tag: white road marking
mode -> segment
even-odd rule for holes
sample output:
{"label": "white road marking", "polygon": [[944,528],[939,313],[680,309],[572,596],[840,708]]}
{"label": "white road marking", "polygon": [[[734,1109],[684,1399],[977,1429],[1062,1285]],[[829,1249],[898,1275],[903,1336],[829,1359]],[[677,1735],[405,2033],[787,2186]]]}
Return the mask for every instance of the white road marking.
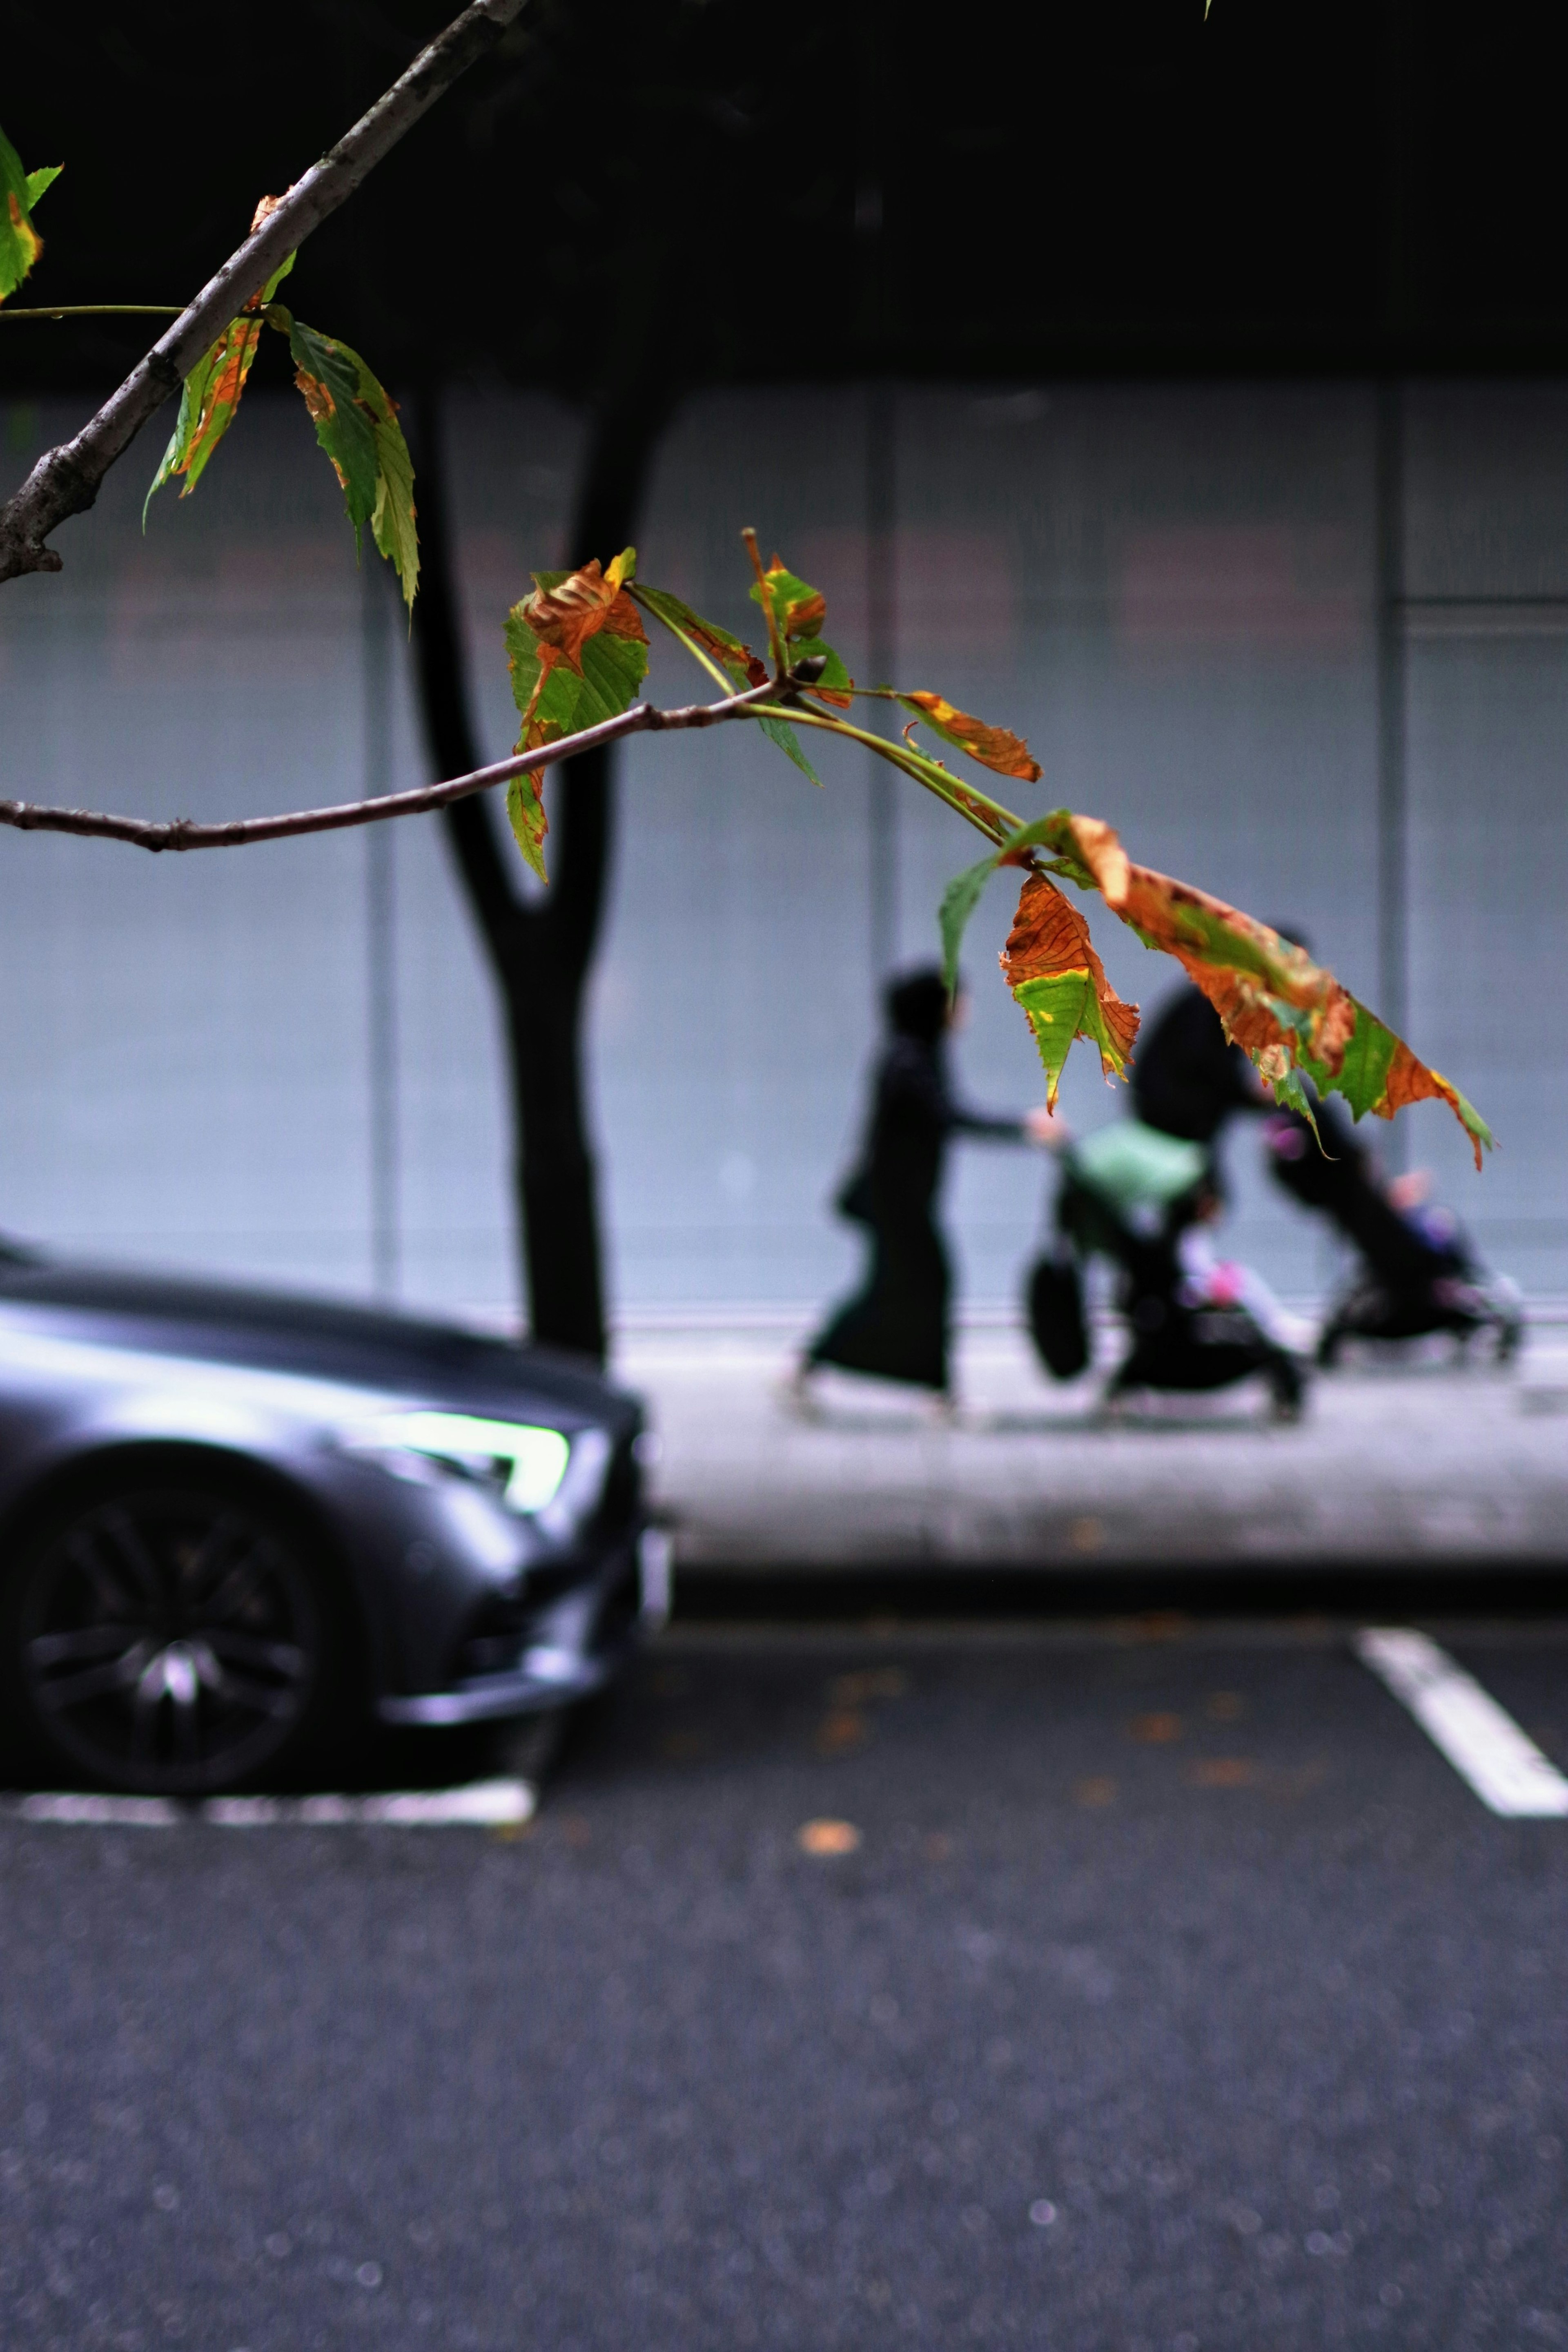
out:
{"label": "white road marking", "polygon": [[1485,1805],[1500,1816],[1513,1818],[1568,1818],[1568,1780],[1488,1692],[1426,1635],[1406,1628],[1366,1628],[1354,1636],[1355,1653],[1408,1710]]}
{"label": "white road marking", "polygon": [[361,1796],[325,1794],[296,1798],[256,1796],[214,1798],[189,1809],[172,1800],[68,1792],[35,1792],[21,1799],[6,1810],[25,1822],[75,1826],[173,1827],[193,1818],[221,1828],[248,1828],[275,1826],[517,1827],[528,1823],[537,1809],[537,1790],[526,1780],[505,1777],[443,1790],[389,1792]]}
{"label": "white road marking", "polygon": [[21,1821],[65,1825],[162,1828],[176,1826],[185,1817],[179,1807],[168,1800],[69,1792],[38,1792],[23,1798],[11,1809]]}

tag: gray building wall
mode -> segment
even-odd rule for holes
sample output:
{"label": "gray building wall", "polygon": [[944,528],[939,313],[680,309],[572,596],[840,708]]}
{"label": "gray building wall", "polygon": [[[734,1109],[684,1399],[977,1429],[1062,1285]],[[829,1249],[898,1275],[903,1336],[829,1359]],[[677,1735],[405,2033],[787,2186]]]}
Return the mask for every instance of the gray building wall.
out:
{"label": "gray building wall", "polygon": [[[980,395],[963,389],[732,394],[689,407],[664,453],[642,538],[644,573],[741,629],[753,615],[737,531],[747,521],[828,593],[831,635],[863,677],[871,632],[899,676],[1027,733],[1046,779],[1008,792],[1024,813],[1064,803],[1115,822],[1133,854],[1305,930],[1354,989],[1379,996],[1375,399],[1362,387],[1079,387]],[[516,1290],[507,1191],[507,1119],[495,1005],[437,825],[419,819],[381,833],[180,858],[41,836],[0,835],[0,1228],[66,1248],[470,1307],[504,1306]],[[846,1277],[855,1253],[825,1205],[853,1147],[873,1034],[873,940],[890,932],[904,960],[931,954],[940,887],[979,846],[941,807],[899,783],[890,836],[863,759],[825,754],[821,794],[748,730],[634,743],[623,752],[612,909],[592,1001],[592,1076],[617,1300],[626,1309],[809,1303]],[[1406,1156],[1432,1165],[1494,1259],[1537,1293],[1568,1292],[1563,1087],[1563,718],[1568,672],[1568,389],[1434,387],[1404,396],[1407,761],[1404,864],[1410,1039],[1490,1117],[1504,1148],[1478,1181],[1448,1114],[1424,1106],[1410,1118]],[[291,397],[255,394],[196,496],[139,512],[154,445],[119,468],[96,512],[59,534],[66,572],[0,593],[0,792],[173,814],[236,813],[413,782],[424,776],[402,622],[379,564],[358,572],[336,488]],[[579,437],[572,419],[540,398],[466,395],[449,407],[455,504],[481,734],[494,755],[515,735],[499,625],[531,569],[558,562]],[[959,1153],[948,1205],[971,1299],[1009,1297],[1041,1211],[1047,1175],[1033,1154],[976,1147]],[[967,1092],[999,1108],[1038,1097],[1032,1046],[994,971],[1011,902],[999,880],[971,932],[974,1020],[957,1055]],[[1262,1187],[1253,1138],[1233,1139],[1234,1244],[1294,1294],[1319,1288],[1332,1268],[1324,1243]],[[1122,992],[1157,1004],[1174,975],[1102,911],[1094,933]],[[12,478],[73,416],[13,405],[4,451]],[[1082,1047],[1062,1092],[1069,1119],[1087,1127],[1117,1108]],[[660,649],[652,690],[685,699],[694,681]]]}

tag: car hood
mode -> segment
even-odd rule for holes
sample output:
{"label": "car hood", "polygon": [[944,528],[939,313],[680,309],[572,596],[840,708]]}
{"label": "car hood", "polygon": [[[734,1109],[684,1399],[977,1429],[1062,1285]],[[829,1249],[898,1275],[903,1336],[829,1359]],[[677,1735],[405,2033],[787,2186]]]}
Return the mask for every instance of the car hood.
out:
{"label": "car hood", "polygon": [[10,1257],[0,1265],[0,1310],[23,1309],[27,1322],[84,1343],[317,1378],[342,1384],[424,1396],[469,1410],[552,1409],[575,1420],[632,1423],[640,1417],[636,1402],[577,1360],[476,1333],[456,1325],[330,1301],[235,1286]]}

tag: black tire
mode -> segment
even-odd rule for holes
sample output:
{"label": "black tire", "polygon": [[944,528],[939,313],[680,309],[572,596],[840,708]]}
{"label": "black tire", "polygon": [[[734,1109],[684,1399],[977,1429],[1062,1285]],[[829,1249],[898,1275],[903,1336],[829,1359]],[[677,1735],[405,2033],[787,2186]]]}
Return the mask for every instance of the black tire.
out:
{"label": "black tire", "polygon": [[341,1615],[317,1546],[280,1502],[240,1478],[172,1466],[102,1475],[38,1522],[20,1547],[0,1598],[0,1668],[12,1717],[38,1759],[93,1784],[139,1793],[194,1797],[289,1780],[320,1748],[342,1686]]}

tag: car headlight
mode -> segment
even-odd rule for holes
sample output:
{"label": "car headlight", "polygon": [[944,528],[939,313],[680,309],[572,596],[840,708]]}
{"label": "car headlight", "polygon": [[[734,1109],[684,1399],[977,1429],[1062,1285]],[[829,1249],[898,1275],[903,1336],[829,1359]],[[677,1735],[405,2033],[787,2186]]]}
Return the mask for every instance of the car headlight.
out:
{"label": "car headlight", "polygon": [[399,1454],[445,1466],[465,1475],[498,1486],[506,1506],[517,1513],[536,1515],[545,1512],[559,1496],[575,1449],[571,1441],[559,1430],[442,1411],[418,1411],[382,1417],[347,1434],[353,1450],[377,1453],[393,1465]]}

